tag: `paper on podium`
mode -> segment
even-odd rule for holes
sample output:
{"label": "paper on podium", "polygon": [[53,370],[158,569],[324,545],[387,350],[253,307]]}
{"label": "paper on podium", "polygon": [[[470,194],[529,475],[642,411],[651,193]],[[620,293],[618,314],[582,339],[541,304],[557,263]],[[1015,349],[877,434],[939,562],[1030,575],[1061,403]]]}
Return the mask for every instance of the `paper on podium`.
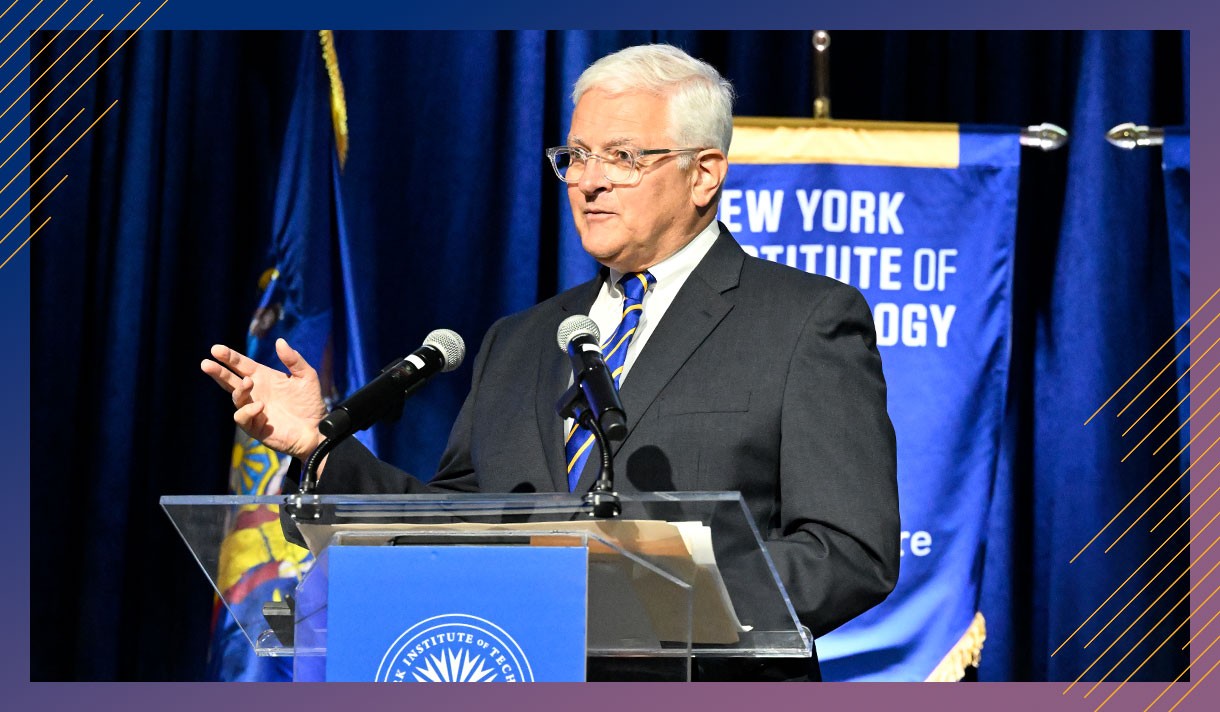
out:
{"label": "paper on podium", "polygon": [[[298,522],[299,531],[315,556],[325,549],[334,535],[340,532],[377,535],[376,541],[385,541],[385,535],[398,535],[455,532],[459,533],[536,532],[543,536],[531,537],[529,543],[536,546],[571,546],[579,543],[576,538],[561,535],[583,532],[617,543],[693,586],[692,643],[732,645],[739,641],[739,633],[750,629],[741,625],[717,565],[711,541],[711,529],[700,522],[672,522],[649,520],[589,520],[581,521],[513,523],[509,524],[475,523],[425,524],[393,523],[314,524]],[[628,579],[660,640],[684,640],[685,602],[663,578],[632,571],[640,565],[628,561],[597,539],[588,539],[590,562],[623,569],[620,574]]]}

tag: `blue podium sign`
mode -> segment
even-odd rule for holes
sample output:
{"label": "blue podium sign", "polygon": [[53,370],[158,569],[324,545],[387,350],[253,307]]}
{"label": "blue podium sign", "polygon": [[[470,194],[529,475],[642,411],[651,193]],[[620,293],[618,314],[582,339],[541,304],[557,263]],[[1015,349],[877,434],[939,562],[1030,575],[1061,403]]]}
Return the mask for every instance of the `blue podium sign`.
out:
{"label": "blue podium sign", "polygon": [[587,550],[581,547],[491,546],[334,546],[329,549],[326,680],[331,681],[470,682],[580,681],[585,679],[587,582]]}

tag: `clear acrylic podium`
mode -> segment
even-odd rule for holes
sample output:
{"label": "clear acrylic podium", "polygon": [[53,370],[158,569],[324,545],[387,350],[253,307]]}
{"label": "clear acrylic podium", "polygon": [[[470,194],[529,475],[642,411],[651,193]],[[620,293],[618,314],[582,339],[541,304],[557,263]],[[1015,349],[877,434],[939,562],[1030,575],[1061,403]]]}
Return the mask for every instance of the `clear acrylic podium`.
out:
{"label": "clear acrylic podium", "polygon": [[[566,494],[460,495],[326,495],[310,498],[309,518],[297,516],[318,555],[297,586],[291,641],[283,641],[266,619],[236,617],[258,656],[295,656],[296,679],[325,679],[328,553],[335,546],[445,546],[571,546],[587,549],[588,593],[585,639],[589,667],[605,679],[690,680],[692,657],[809,658],[813,644],[811,633],[799,623],[771,560],[738,492],[684,492],[622,495],[622,515],[615,520],[594,520],[581,497]],[[286,497],[192,496],[163,498],[160,502],[226,607],[232,608],[220,581],[226,538],[238,517],[257,512],[264,521],[279,515]],[[692,548],[690,539],[676,541],[666,523],[681,523],[680,528],[710,537],[710,546]],[[436,596],[444,596],[444,582],[437,582]]]}

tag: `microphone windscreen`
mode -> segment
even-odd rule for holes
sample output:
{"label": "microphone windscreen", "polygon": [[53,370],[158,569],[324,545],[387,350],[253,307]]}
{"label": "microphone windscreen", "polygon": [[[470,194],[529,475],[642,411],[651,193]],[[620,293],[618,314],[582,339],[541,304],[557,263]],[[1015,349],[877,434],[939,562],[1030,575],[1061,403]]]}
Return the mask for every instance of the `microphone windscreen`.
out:
{"label": "microphone windscreen", "polygon": [[580,335],[590,335],[596,341],[600,343],[600,332],[595,322],[589,317],[585,315],[573,315],[564,320],[560,325],[557,332],[557,341],[559,349],[566,353],[571,340]]}
{"label": "microphone windscreen", "polygon": [[440,329],[430,332],[424,342],[423,346],[431,346],[436,349],[442,354],[444,361],[442,372],[449,372],[459,367],[464,359],[465,351],[465,344],[461,336],[452,330]]}

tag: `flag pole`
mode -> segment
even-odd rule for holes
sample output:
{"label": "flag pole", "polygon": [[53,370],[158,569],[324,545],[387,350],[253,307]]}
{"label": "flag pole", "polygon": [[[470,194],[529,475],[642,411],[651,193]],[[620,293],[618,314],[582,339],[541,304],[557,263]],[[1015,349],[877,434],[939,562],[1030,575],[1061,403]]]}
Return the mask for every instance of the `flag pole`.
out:
{"label": "flag pole", "polygon": [[829,91],[830,87],[829,70],[829,61],[830,35],[827,31],[817,30],[812,33],[812,44],[814,51],[814,89],[813,118],[819,120],[829,120],[831,116]]}

